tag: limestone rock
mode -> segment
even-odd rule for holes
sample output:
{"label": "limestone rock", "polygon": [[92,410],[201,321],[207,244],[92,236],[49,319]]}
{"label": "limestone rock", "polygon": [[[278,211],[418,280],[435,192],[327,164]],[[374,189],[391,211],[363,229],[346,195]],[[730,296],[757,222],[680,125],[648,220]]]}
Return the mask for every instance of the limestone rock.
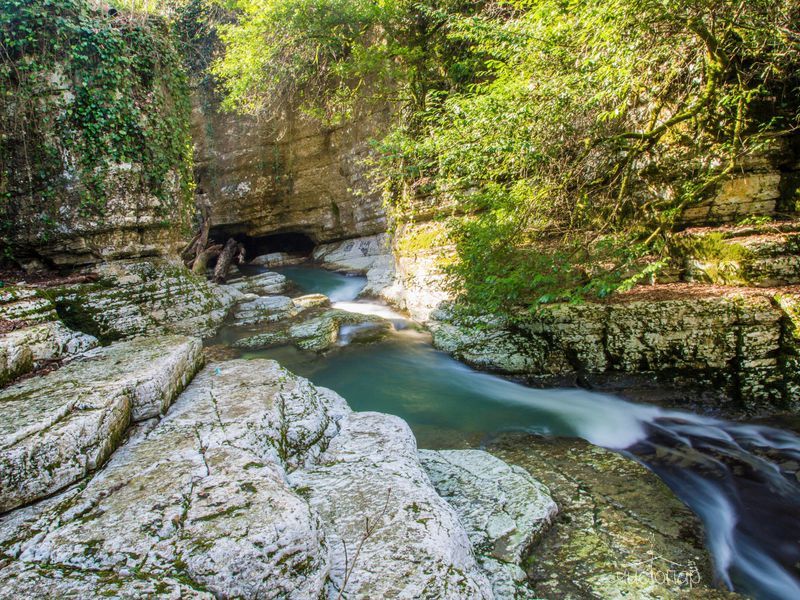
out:
{"label": "limestone rock", "polygon": [[59,321],[51,321],[0,335],[0,385],[30,371],[45,361],[59,359],[79,354],[96,346],[98,341],[92,336],[71,330]]}
{"label": "limestone rock", "polygon": [[0,391],[0,513],[55,492],[101,466],[114,450],[125,430],[132,421],[145,419],[162,414],[195,373],[201,361],[201,345],[197,339],[176,336],[157,339],[141,339],[96,349],[58,370],[38,378],[34,378]]}
{"label": "limestone rock", "polygon": [[690,252],[686,259],[686,275],[691,281],[695,281],[726,285],[768,287],[785,286],[800,283],[800,234],[795,223],[793,232],[777,233],[731,234],[723,238],[718,234],[704,232],[686,236],[700,251]]}
{"label": "limestone rock", "polygon": [[[466,323],[462,320],[457,326],[445,321],[433,320],[430,325],[436,347],[476,367],[491,370],[497,370],[511,374],[526,374],[535,368],[535,362],[530,353],[525,351],[528,344],[524,338],[506,329],[501,319],[486,317],[485,318],[469,319]],[[433,319],[442,318],[444,313],[437,311],[432,314]]]}
{"label": "limestone rock", "polygon": [[252,259],[249,264],[264,267],[276,267],[300,264],[308,259],[304,256],[298,256],[283,252],[276,252],[258,256]]}
{"label": "limestone rock", "polygon": [[[372,315],[365,315],[337,309],[332,309],[321,313],[312,307],[308,314],[304,313],[300,319],[286,323],[275,323],[270,330],[242,338],[232,343],[234,347],[251,350],[260,349],[291,343],[303,350],[315,352],[323,352],[335,346],[340,340],[348,343],[352,341],[369,341],[380,338],[392,329],[391,321]],[[303,303],[298,306],[297,299],[293,300],[300,310]],[[319,294],[319,299],[327,298]]]}
{"label": "limestone rock", "polygon": [[209,337],[220,327],[231,307],[241,296],[241,292],[228,286],[217,286],[193,274],[179,262],[162,259],[147,259],[105,263],[95,268],[101,278],[97,283],[67,286],[52,291],[52,295],[68,325],[108,341],[140,335],[153,335],[159,333],[174,333]]}
{"label": "limestone rock", "polygon": [[[712,560],[704,544],[703,528],[698,519],[657,476],[636,461],[592,445],[579,439],[549,438],[523,433],[506,433],[494,439],[487,449],[493,454],[528,471],[545,484],[561,507],[561,519],[539,542],[535,551],[535,560],[528,563],[529,583],[538,598],[634,598],[644,600],[723,599],[732,600],[740,596],[714,588]],[[671,577],[657,576],[676,571],[692,574],[693,584]]]}
{"label": "limestone rock", "polygon": [[[289,480],[321,516],[332,552],[329,596],[334,597],[343,587],[346,598],[428,598],[447,599],[492,598],[491,587],[475,561],[468,538],[455,512],[435,491],[419,462],[414,437],[407,425],[400,418],[376,413],[352,413],[339,423],[340,431],[314,466],[292,473]],[[371,535],[365,535],[369,526]]]}
{"label": "limestone rock", "polygon": [[83,488],[70,489],[61,498],[48,500],[20,517],[12,513],[0,519],[0,550],[13,561],[0,571],[0,586],[9,596],[24,596],[29,589],[73,590],[78,597],[95,597],[107,593],[128,597],[154,596],[165,597],[201,596],[255,598],[319,598],[328,572],[328,550],[318,516],[286,483],[286,469],[304,465],[318,455],[337,430],[336,422],[349,410],[341,398],[284,371],[275,361],[233,361],[210,365],[187,387],[164,420],[135,434]]}
{"label": "limestone rock", "polygon": [[313,259],[328,268],[367,275],[367,283],[361,294],[378,296],[382,290],[392,284],[394,277],[394,259],[392,252],[390,238],[386,233],[353,239],[318,246],[313,253]]}
{"label": "limestone rock", "polygon": [[289,332],[285,329],[279,329],[279,330],[260,333],[255,335],[246,337],[231,343],[234,348],[249,350],[255,350],[264,349],[289,343],[291,339]]}
{"label": "limestone rock", "polygon": [[679,373],[698,386],[723,390],[730,397],[739,396],[748,410],[755,411],[766,405],[788,406],[797,401],[787,383],[794,375],[790,365],[793,351],[784,334],[785,313],[770,295],[739,294],[734,288],[726,294],[690,295],[600,304],[588,303],[582,305],[560,304],[544,306],[535,314],[520,315],[514,323],[498,318],[456,316],[453,311],[442,309],[435,311],[430,326],[436,346],[477,367],[525,376],[536,382],[551,383],[565,377],[586,377],[599,384],[616,374],[664,374],[672,379]]}
{"label": "limestone rock", "polygon": [[777,171],[767,171],[763,172],[751,172],[739,177],[735,177],[722,184],[716,196],[695,206],[685,209],[680,219],[685,223],[709,223],[732,222],[754,215],[768,216],[774,214],[777,202],[780,197],[781,173]]}
{"label": "limestone rock", "polygon": [[482,450],[444,450],[440,451],[420,450],[420,460],[438,492],[455,508],[467,530],[474,545],[485,548],[487,555],[506,562],[519,563],[532,543],[551,523],[557,512],[557,507],[546,487],[537,481],[524,469],[510,465]]}
{"label": "limestone rock", "polygon": [[327,350],[334,346],[340,338],[340,332],[345,325],[360,325],[365,324],[384,333],[391,329],[391,323],[383,318],[370,315],[366,315],[334,309],[325,312],[320,317],[289,327],[289,336],[298,347],[303,350],[319,352]]}
{"label": "limestone rock", "polygon": [[266,272],[257,275],[244,277],[230,282],[230,286],[244,293],[254,293],[260,295],[273,295],[280,294],[286,291],[287,285],[287,281],[285,276],[281,274],[273,272]]}
{"label": "limestone rock", "polygon": [[335,319],[326,316],[323,316],[289,327],[289,336],[296,344],[300,349],[319,352],[323,351],[333,346],[338,338],[339,324]]}
{"label": "limestone rock", "polygon": [[386,230],[386,219],[380,195],[371,189],[365,175],[364,160],[370,152],[369,139],[379,137],[382,126],[391,116],[385,111],[362,115],[338,127],[326,127],[289,109],[268,124],[248,116],[220,111],[217,96],[207,85],[196,85],[193,99],[192,134],[195,150],[195,169],[197,180],[196,203],[209,207],[212,227],[228,234],[243,234],[254,237],[275,233],[294,232],[306,234],[316,243],[332,242],[345,238],[375,234]]}
{"label": "limestone rock", "polygon": [[440,451],[420,450],[420,459],[438,493],[454,507],[478,555],[478,560],[493,584],[494,596],[497,600],[532,596],[521,582],[526,578],[520,564],[530,546],[552,522],[558,510],[546,487],[537,481],[525,470],[508,464],[486,452],[479,450],[450,450]]}
{"label": "limestone rock", "polygon": [[296,314],[296,308],[291,298],[284,296],[269,296],[267,297],[261,297],[241,304],[237,306],[234,313],[235,325],[239,326],[273,322],[292,317]]}
{"label": "limestone rock", "polygon": [[305,310],[315,308],[330,307],[330,299],[326,296],[322,294],[308,294],[303,296],[292,298],[293,302],[298,309]]}

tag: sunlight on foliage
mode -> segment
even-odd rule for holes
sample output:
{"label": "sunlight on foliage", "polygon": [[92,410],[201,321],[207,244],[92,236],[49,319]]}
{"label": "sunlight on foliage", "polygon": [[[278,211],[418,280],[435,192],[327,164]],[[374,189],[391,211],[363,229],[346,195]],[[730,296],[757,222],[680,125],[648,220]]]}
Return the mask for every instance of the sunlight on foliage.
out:
{"label": "sunlight on foliage", "polygon": [[229,0],[237,21],[221,29],[227,52],[214,66],[227,94],[227,108],[271,116],[292,105],[329,123],[351,119],[360,105],[388,103],[398,117],[385,138],[376,141],[373,175],[397,221],[413,220],[417,205],[434,200],[450,218],[449,241],[456,244],[459,260],[449,268],[453,290],[483,309],[510,310],[542,302],[606,295],[656,277],[667,264],[672,235],[684,209],[714,193],[719,183],[734,174],[744,158],[778,146],[800,127],[800,7],[792,0],[521,0],[513,2],[412,2],[400,0]]}

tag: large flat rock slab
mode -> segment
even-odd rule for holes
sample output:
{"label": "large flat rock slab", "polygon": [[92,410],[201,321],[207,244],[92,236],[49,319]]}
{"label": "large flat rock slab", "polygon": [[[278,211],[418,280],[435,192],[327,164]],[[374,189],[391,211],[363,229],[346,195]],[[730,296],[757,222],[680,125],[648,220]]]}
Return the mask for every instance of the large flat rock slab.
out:
{"label": "large flat rock slab", "polygon": [[492,592],[488,581],[477,565],[470,543],[454,509],[437,494],[420,464],[413,435],[405,422],[396,417],[377,413],[353,413],[340,422],[340,431],[314,467],[294,472],[289,478],[299,492],[305,495],[324,521],[332,554],[329,597],[336,597],[341,590],[345,598],[426,598],[449,599],[492,598]]}
{"label": "large flat rock slab", "polygon": [[114,450],[130,423],[162,414],[194,375],[202,360],[200,340],[181,336],[140,339],[90,351],[61,369],[38,378],[33,378],[0,391],[0,513],[50,494],[76,481],[103,464]]}
{"label": "large flat rock slab", "polygon": [[508,464],[486,452],[479,450],[446,450],[440,451],[420,450],[420,458],[438,493],[454,507],[479,555],[478,560],[490,577],[496,599],[534,598],[533,592],[524,583],[526,577],[521,565],[530,547],[550,525],[558,512],[558,508],[548,489],[522,468]]}
{"label": "large flat rock slab", "polygon": [[23,597],[31,590],[47,590],[46,596],[65,594],[75,597],[170,597],[319,598],[328,573],[328,550],[319,518],[304,499],[288,486],[285,471],[313,460],[337,431],[336,421],[350,410],[341,398],[283,370],[275,361],[233,361],[210,365],[196,377],[163,420],[139,430],[86,485],[0,519],[0,566],[1,597]]}

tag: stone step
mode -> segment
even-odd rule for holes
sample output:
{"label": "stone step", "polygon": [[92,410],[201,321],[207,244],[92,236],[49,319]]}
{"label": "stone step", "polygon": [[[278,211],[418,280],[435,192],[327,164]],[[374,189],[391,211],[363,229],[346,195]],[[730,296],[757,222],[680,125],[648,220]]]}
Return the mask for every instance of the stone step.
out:
{"label": "stone step", "polygon": [[114,450],[131,422],[162,415],[194,374],[202,361],[200,340],[179,336],[140,339],[93,350],[58,370],[0,390],[0,513],[49,495],[77,481],[104,464]]}

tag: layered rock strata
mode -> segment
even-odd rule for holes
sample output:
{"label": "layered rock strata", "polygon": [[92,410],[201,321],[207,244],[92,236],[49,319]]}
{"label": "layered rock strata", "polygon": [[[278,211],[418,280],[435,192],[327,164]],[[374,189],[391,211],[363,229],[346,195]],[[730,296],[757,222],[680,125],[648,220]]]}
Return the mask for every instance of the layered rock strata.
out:
{"label": "layered rock strata", "polygon": [[376,413],[352,413],[340,396],[284,371],[275,361],[238,361],[210,364],[192,382],[161,421],[149,420],[130,431],[130,438],[94,476],[56,496],[0,517],[0,598],[27,595],[97,597],[104,596],[298,598],[333,597],[342,589],[347,597],[493,598],[491,587],[474,558],[470,542],[455,510],[437,495],[419,461],[413,435],[401,419]]}
{"label": "layered rock strata", "polygon": [[130,423],[162,415],[197,370],[201,361],[201,346],[197,339],[183,337],[166,337],[158,339],[141,339],[96,349],[56,371],[0,390],[0,513],[46,496],[75,482],[103,465],[115,449]]}

